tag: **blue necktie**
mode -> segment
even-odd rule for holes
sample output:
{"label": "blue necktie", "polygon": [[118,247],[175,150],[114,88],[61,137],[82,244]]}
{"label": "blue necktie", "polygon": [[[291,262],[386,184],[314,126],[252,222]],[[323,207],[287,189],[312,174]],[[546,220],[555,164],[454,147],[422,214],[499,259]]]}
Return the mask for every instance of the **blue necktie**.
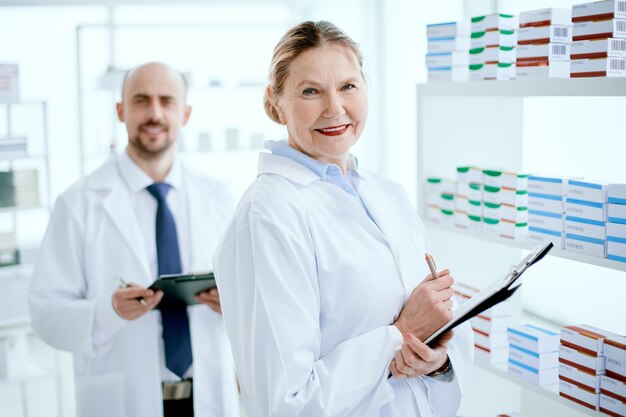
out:
{"label": "blue necktie", "polygon": [[[192,355],[189,322],[185,305],[164,304],[163,301],[159,307],[161,311],[162,319],[166,366],[177,375],[182,378],[192,362]],[[182,269],[175,221],[166,201],[166,196],[172,185],[164,183],[154,183],[146,188],[158,202],[156,221],[156,237],[158,268],[159,275],[182,273]]]}

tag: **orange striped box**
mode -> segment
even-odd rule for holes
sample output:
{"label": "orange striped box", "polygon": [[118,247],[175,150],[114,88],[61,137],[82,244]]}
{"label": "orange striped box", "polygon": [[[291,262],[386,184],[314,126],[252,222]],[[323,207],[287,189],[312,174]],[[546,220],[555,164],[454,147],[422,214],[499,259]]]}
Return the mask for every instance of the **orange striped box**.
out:
{"label": "orange striped box", "polygon": [[600,395],[594,392],[589,388],[561,380],[559,382],[559,395],[566,398],[592,410],[598,410]]}
{"label": "orange striped box", "polygon": [[605,340],[604,349],[604,354],[606,357],[606,366],[607,374],[613,377],[626,379],[626,337],[610,337]]}
{"label": "orange striped box", "polygon": [[562,327],[561,332],[560,331],[561,344],[572,348],[584,351],[592,355],[599,356],[603,356],[605,339],[609,337],[619,337],[620,335],[588,325],[581,324]]}
{"label": "orange striped box", "polygon": [[563,345],[559,345],[559,361],[567,365],[581,367],[590,373],[600,374],[604,374],[606,367],[606,357],[593,355],[586,351],[580,350]]}
{"label": "orange striped box", "polygon": [[605,414],[616,417],[621,417],[626,416],[626,400],[620,400],[605,394],[601,394],[599,404],[599,410]]}

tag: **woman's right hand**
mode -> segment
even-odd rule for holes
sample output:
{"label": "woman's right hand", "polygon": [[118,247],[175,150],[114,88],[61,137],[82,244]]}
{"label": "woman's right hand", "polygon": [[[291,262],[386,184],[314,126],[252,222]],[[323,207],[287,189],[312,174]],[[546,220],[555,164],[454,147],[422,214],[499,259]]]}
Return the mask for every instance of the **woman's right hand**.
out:
{"label": "woman's right hand", "polygon": [[410,333],[417,337],[420,341],[424,341],[437,330],[452,318],[452,309],[453,303],[451,299],[453,295],[453,291],[451,287],[454,282],[454,278],[450,275],[450,271],[447,269],[439,272],[439,278],[433,278],[431,273],[413,290],[402,310],[399,317],[394,324],[403,333]]}

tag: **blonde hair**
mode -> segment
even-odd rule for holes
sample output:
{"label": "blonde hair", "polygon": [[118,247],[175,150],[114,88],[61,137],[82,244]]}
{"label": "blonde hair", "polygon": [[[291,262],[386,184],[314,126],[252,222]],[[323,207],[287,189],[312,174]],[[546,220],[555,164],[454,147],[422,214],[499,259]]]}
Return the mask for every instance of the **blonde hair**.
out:
{"label": "blonde hair", "polygon": [[267,90],[264,99],[264,106],[266,114],[276,123],[283,124],[273,101],[282,94],[285,80],[289,74],[290,66],[295,59],[303,52],[307,50],[321,47],[330,44],[337,44],[347,48],[356,56],[361,72],[363,59],[358,44],[354,41],[335,25],[327,21],[307,21],[297,25],[286,32],[275,47],[269,72],[269,83],[268,88],[271,92],[271,97]]}

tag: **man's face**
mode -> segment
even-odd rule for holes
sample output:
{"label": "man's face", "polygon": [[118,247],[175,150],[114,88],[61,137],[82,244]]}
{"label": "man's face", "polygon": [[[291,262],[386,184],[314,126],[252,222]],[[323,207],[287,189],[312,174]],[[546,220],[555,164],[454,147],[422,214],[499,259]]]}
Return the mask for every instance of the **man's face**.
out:
{"label": "man's face", "polygon": [[167,66],[160,64],[149,64],[136,69],[127,77],[123,92],[123,101],[117,105],[117,112],[120,121],[126,124],[129,141],[129,147],[133,148],[139,156],[145,159],[152,159],[157,158],[173,147],[179,135],[182,126],[186,125],[191,111],[190,107],[185,105],[185,87],[181,75]]}

